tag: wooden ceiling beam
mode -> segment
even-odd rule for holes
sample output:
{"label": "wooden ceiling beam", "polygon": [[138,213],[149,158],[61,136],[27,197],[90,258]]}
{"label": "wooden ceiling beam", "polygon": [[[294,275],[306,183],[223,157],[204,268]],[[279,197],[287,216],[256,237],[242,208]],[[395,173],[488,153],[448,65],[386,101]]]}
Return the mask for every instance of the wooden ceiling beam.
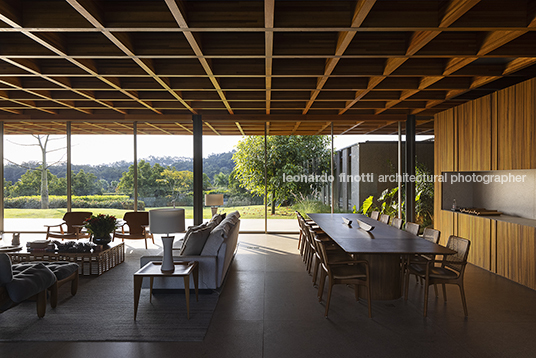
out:
{"label": "wooden ceiling beam", "polygon": [[203,123],[209,127],[216,135],[221,135],[211,124],[205,121]]}
{"label": "wooden ceiling beam", "polygon": [[320,130],[315,133],[315,135],[320,135],[325,129],[331,125],[331,122],[326,122],[321,128]]}
{"label": "wooden ceiling beam", "polygon": [[[335,68],[340,59],[352,41],[356,33],[355,31],[346,31],[339,33],[335,54],[336,57],[327,59],[323,76],[318,78],[317,81],[316,89],[312,91],[311,96],[304,109],[302,114],[307,114],[314,102]],[[376,0],[359,0],[354,11],[351,28],[359,28],[376,2]]]}
{"label": "wooden ceiling beam", "polygon": [[242,136],[246,136],[246,135],[242,127],[239,122],[235,122],[236,127],[237,127],[242,135]]}
{"label": "wooden ceiling beam", "polygon": [[[225,106],[230,114],[234,113],[229,103],[226,98],[225,93],[223,92],[217,79],[214,75],[211,66],[204,56],[197,39],[191,31],[184,31],[183,33],[192,49],[198,58],[198,59],[213,85]],[[170,11],[180,28],[185,30],[188,29],[188,25],[182,12],[175,0],[165,0],[166,3]],[[192,108],[192,113],[196,112]],[[188,104],[182,103],[186,106]]]}
{"label": "wooden ceiling beam", "polygon": [[[385,64],[383,74],[386,76],[390,75],[403,64],[405,63],[408,58],[414,55],[442,32],[435,29],[435,31],[417,31],[412,34],[409,45],[406,50],[406,57],[392,58],[388,59]],[[440,28],[447,28],[467,12],[479,2],[479,0],[450,0],[442,7],[443,15],[440,24]],[[365,95],[362,95],[361,98],[350,101],[343,110],[338,113],[343,114],[360,100]],[[379,83],[383,81],[383,78],[377,78],[373,86],[368,85],[368,89],[374,89]],[[395,105],[397,103],[392,103],[391,107]]]}
{"label": "wooden ceiling beam", "polygon": [[[273,31],[265,31],[265,73],[266,77],[265,81],[266,95],[266,114],[270,114],[271,108],[271,98],[273,59],[272,60],[273,52],[273,43],[274,35]],[[275,16],[275,0],[264,0],[264,19],[265,29],[272,30],[274,26]]]}

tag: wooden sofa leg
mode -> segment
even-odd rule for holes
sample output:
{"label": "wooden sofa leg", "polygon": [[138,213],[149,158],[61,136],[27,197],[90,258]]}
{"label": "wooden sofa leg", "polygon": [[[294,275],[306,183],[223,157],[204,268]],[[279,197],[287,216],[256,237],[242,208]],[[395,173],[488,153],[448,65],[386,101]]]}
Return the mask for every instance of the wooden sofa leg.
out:
{"label": "wooden sofa leg", "polygon": [[78,269],[74,274],[75,276],[72,281],[71,284],[71,292],[72,296],[76,295],[79,283],[79,276]]}
{"label": "wooden sofa leg", "polygon": [[51,308],[56,308],[58,300],[58,283],[57,281],[49,288],[50,294],[50,300]]}
{"label": "wooden sofa leg", "polygon": [[44,317],[46,312],[47,296],[47,289],[45,289],[37,294],[37,314],[39,318],[40,318]]}

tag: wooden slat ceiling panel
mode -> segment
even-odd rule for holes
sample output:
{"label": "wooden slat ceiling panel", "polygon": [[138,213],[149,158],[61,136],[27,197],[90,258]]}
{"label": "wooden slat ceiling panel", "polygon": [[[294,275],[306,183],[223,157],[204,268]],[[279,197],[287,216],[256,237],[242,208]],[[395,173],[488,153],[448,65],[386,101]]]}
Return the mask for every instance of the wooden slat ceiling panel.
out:
{"label": "wooden slat ceiling panel", "polygon": [[335,134],[393,134],[408,115],[417,115],[417,133],[433,134],[433,115],[481,96],[536,76],[536,14],[533,0],[456,0],[434,1],[379,0],[306,1],[270,0],[246,1],[143,0],[137,1],[111,0],[0,0],[0,120],[4,121],[6,134],[64,131],[66,121],[71,121],[74,134],[131,134],[133,121],[137,121],[140,134],[192,134],[191,115],[200,113],[204,122],[204,133],[208,135],[262,135],[265,122],[269,122],[270,134],[330,134],[332,121]]}

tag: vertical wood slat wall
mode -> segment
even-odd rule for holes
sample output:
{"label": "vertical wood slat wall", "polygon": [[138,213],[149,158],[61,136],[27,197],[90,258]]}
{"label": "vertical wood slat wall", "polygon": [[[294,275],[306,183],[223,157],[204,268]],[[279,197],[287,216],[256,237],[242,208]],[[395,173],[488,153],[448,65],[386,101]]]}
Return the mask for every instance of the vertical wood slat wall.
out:
{"label": "vertical wood slat wall", "polygon": [[[435,175],[447,171],[476,171],[530,169],[536,169],[536,79],[532,79],[440,113],[435,116]],[[451,234],[458,235],[470,239],[472,243],[469,261],[474,264],[534,289],[536,289],[536,228],[518,225],[441,210],[441,183],[435,182],[434,227],[440,230],[443,245]]]}

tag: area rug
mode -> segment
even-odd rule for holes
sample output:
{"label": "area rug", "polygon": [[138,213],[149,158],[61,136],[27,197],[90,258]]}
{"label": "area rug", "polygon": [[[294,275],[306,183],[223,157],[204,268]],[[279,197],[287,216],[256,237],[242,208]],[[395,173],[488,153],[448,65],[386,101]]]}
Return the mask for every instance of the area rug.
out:
{"label": "area rug", "polygon": [[177,290],[170,293],[160,291],[153,294],[152,304],[149,300],[149,289],[142,289],[136,322],[133,318],[133,273],[139,269],[139,258],[151,252],[140,249],[133,250],[127,249],[125,262],[97,277],[81,277],[78,292],[74,297],[70,295],[70,283],[60,287],[58,305],[54,310],[48,305],[45,317],[40,319],[36,316],[36,302],[25,302],[5,312],[0,315],[0,341],[184,341],[202,341],[207,331],[218,300],[218,294],[214,292],[199,292],[199,302],[195,301],[194,289],[190,290],[190,320],[187,319],[186,303],[184,291]]}

